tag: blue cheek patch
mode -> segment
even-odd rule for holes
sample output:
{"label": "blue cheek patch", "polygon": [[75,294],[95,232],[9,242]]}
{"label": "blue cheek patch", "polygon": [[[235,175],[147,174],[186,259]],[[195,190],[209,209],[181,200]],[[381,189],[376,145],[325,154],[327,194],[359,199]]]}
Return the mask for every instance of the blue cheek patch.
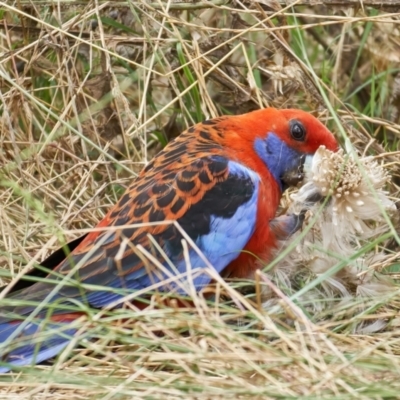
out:
{"label": "blue cheek patch", "polygon": [[286,172],[295,168],[299,165],[301,154],[291,148],[283,141],[279,137],[272,133],[268,133],[267,139],[256,138],[254,148],[258,155],[267,166],[276,181],[280,185],[281,191],[283,188],[283,183],[281,179]]}

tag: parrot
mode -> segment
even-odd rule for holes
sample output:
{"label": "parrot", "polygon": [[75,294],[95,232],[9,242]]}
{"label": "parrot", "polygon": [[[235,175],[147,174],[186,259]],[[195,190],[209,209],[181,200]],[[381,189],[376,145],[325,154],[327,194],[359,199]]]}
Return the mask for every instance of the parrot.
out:
{"label": "parrot", "polygon": [[[16,282],[5,296],[0,307],[0,374],[24,366],[32,366],[56,356],[70,343],[78,329],[71,326],[71,322],[83,314],[76,311],[78,302],[97,310],[112,306],[121,307],[126,294],[151,289],[165,293],[190,294],[189,286],[199,292],[213,282],[212,275],[208,271],[210,264],[215,272],[224,279],[252,279],[259,265],[256,261],[258,257],[268,258],[280,240],[287,238],[301,226],[304,215],[276,215],[283,191],[301,182],[304,164],[322,145],[332,151],[338,151],[338,141],[330,131],[310,113],[295,109],[264,108],[241,115],[228,115],[206,120],[191,127],[168,144],[150,161],[133,181],[119,200],[107,213],[94,229],[55,252],[40,264],[48,271],[37,270]],[[46,278],[38,281],[39,275]]]}

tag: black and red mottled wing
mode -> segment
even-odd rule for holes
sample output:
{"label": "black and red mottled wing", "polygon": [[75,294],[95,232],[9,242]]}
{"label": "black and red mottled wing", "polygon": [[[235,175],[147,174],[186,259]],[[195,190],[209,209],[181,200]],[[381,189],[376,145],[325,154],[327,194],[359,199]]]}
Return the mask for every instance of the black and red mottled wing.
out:
{"label": "black and red mottled wing", "polygon": [[[223,150],[207,140],[207,132],[202,130],[192,147],[187,135],[191,134],[189,130],[156,157],[143,171],[99,225],[110,229],[102,232],[94,232],[86,236],[63,262],[53,271],[52,280],[72,280],[77,283],[61,284],[52,298],[77,299],[88,303],[94,307],[102,307],[122,297],[121,289],[136,290],[144,289],[156,284],[160,290],[186,293],[187,281],[187,266],[182,245],[183,234],[175,224],[165,221],[176,221],[183,230],[202,252],[218,273],[239,255],[255,229],[259,180],[259,176],[253,171],[223,155]],[[206,264],[196,251],[189,247],[188,254],[192,271],[191,279],[197,291],[208,284],[211,278],[204,270]],[[39,302],[54,289],[55,283],[38,282],[18,292],[18,299]],[[144,256],[141,247],[151,254],[163,267],[158,267]],[[30,306],[14,310],[24,314],[31,311]],[[92,290],[88,287],[81,291],[81,284],[94,285]]]}

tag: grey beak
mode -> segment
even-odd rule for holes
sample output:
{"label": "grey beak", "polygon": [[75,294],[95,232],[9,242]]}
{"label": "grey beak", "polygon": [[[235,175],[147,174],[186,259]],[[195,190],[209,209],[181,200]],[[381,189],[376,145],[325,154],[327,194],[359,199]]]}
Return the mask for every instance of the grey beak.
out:
{"label": "grey beak", "polygon": [[303,181],[305,175],[304,171],[304,167],[306,160],[306,159],[311,156],[301,155],[291,169],[285,172],[281,179],[284,185],[284,189],[288,188],[289,187],[297,186],[299,183]]}

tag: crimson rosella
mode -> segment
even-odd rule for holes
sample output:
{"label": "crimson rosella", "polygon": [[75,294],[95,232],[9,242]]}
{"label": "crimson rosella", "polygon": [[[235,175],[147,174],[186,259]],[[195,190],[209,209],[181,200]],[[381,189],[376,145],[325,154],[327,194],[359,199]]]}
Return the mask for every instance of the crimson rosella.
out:
{"label": "crimson rosella", "polygon": [[[205,121],[190,128],[169,144],[143,169],[114,207],[112,207],[96,228],[115,228],[106,230],[98,229],[71,243],[68,257],[59,251],[42,264],[53,269],[45,281],[20,283],[6,295],[7,306],[0,308],[0,372],[7,372],[11,367],[35,364],[55,356],[69,343],[76,331],[68,324],[81,313],[71,312],[72,305],[81,304],[95,308],[102,308],[120,300],[128,293],[152,287],[158,291],[184,294],[189,280],[198,292],[212,281],[203,257],[193,248],[184,246],[182,232],[176,224],[150,224],[157,222],[176,221],[217,272],[224,277],[237,278],[251,278],[259,264],[254,263],[260,255],[265,257],[280,239],[296,229],[300,220],[294,216],[275,217],[283,190],[298,178],[306,156],[312,156],[321,145],[333,151],[337,150],[338,144],[331,132],[309,113],[292,109],[280,110],[268,108],[237,116],[225,116]],[[146,249],[159,263],[149,261],[140,249]],[[64,326],[63,332],[56,332]]]}

